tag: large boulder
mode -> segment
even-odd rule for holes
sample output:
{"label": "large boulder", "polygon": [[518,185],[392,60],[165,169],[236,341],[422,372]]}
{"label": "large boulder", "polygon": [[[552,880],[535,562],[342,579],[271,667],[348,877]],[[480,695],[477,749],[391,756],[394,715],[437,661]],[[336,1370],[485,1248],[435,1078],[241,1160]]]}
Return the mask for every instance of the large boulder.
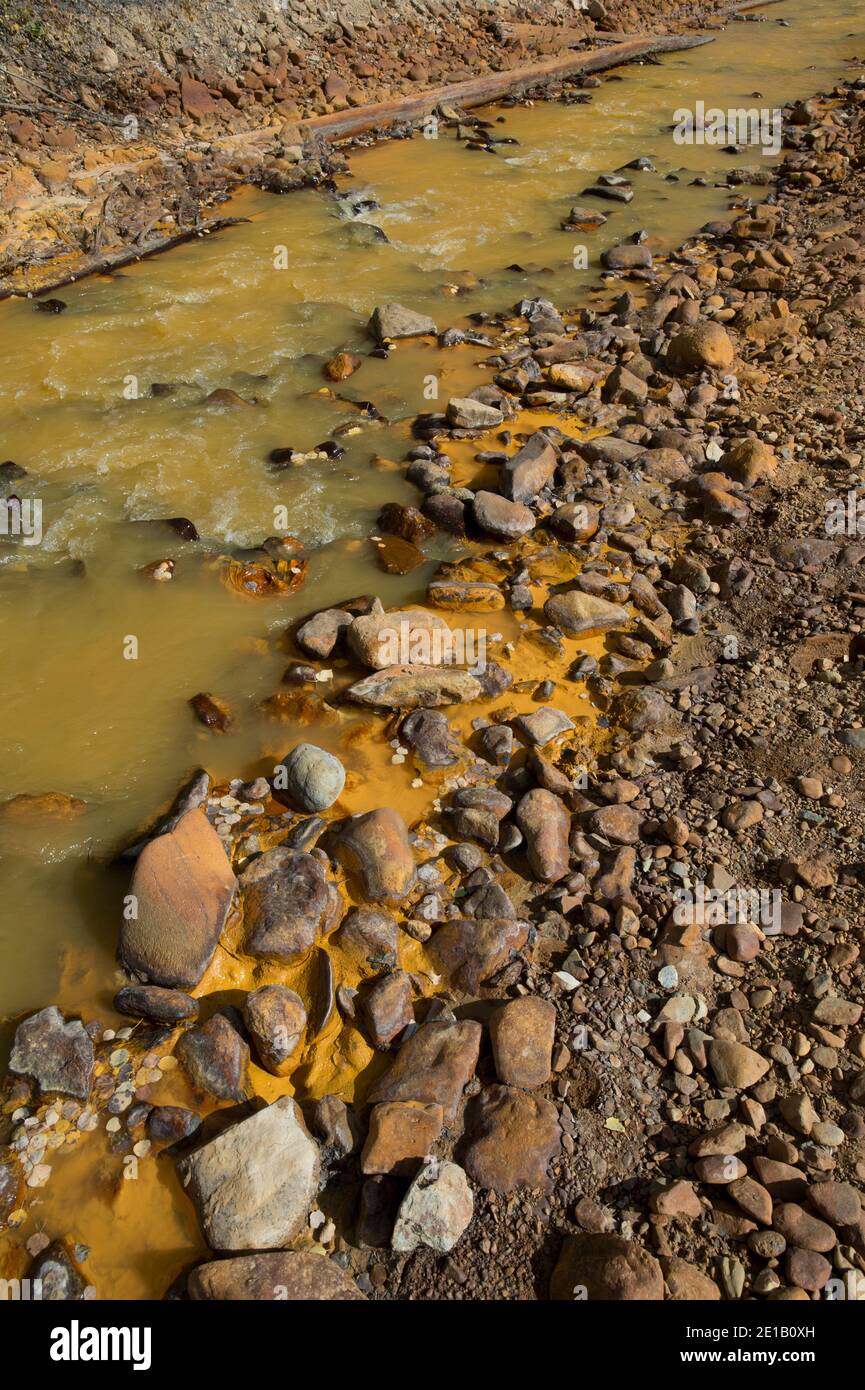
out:
{"label": "large boulder", "polygon": [[205,1237],[212,1249],[229,1251],[278,1249],[286,1247],[304,1227],[318,1189],[319,1173],[319,1148],[306,1130],[298,1105],[288,1095],[226,1130],[177,1164],[181,1181],[195,1204]]}
{"label": "large boulder", "polygon": [[173,988],[187,989],[199,984],[215,950],[235,894],[236,880],[221,842],[202,810],[195,808],[183,815],[173,830],[148,842],[137,859],[130,890],[136,914],[123,919],[118,950],[123,964],[134,973],[152,983]]}

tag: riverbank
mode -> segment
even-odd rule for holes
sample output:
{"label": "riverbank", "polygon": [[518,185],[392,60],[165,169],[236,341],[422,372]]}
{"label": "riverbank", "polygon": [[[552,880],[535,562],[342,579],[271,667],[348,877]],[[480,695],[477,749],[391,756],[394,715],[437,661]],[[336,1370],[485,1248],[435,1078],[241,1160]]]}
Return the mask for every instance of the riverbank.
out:
{"label": "riverbank", "polygon": [[[865,411],[857,377],[865,327],[860,153],[865,81],[786,112],[784,161],[760,205],[748,200],[666,261],[632,240],[604,254],[610,283],[578,314],[534,297],[478,325],[489,383],[416,422],[408,473],[418,505],[385,508],[378,534],[419,548],[432,525],[469,538],[467,558],[438,572],[415,616],[380,613],[370,597],[342,602],[297,628],[280,706],[306,722],[308,742],[346,699],[370,707],[368,737],[392,740],[395,780],[407,762],[425,811],[409,816],[396,780],[395,804],[346,820],[337,761],[313,752],[264,784],[197,785],[183,833],[200,837],[200,853],[171,854],[172,832],[154,841],[135,870],[121,959],[160,986],[117,1001],[143,1022],[120,1038],[72,1025],[64,1081],[78,1086],[60,1106],[13,1080],[5,1108],[13,1148],[3,1188],[15,1210],[23,1160],[31,1187],[52,1191],[45,1153],[112,1115],[107,1141],[115,1163],[170,1164],[175,1156],[214,1251],[293,1245],[294,1253],[204,1265],[183,1286],[196,1297],[279,1296],[273,1289],[321,1286],[325,1296],[492,1298],[818,1298],[832,1278],[852,1297],[865,1266],[862,987],[863,624],[861,494]],[[476,673],[426,664],[442,622],[489,639]],[[220,1119],[231,1124],[231,1164],[256,1195],[245,1209],[229,1204],[219,1231]],[[22,1032],[18,1071],[36,1075],[59,1055],[55,1018],[40,1021],[41,1049]],[[261,1159],[258,1128],[272,1122],[292,1160],[292,1194]],[[106,1255],[70,1247],[54,1263],[79,1290]],[[389,310],[374,322],[386,344],[441,327]],[[408,622],[409,663],[387,671],[379,644]],[[170,952],[172,913],[183,922],[197,902],[196,937]],[[250,1114],[248,1089],[267,1102],[296,1091],[305,1121],[289,1104]],[[279,1044],[298,1033],[291,1084],[279,1081]],[[261,1231],[267,1192],[285,1224]],[[20,1203],[18,1256],[34,1236]],[[455,354],[466,346],[458,334],[438,340]],[[229,846],[239,887],[219,856]]]}
{"label": "riverbank", "polygon": [[0,13],[6,59],[0,67],[0,206],[5,226],[0,241],[0,294],[40,292],[97,269],[110,269],[198,233],[212,210],[240,186],[252,184],[279,193],[322,183],[345,165],[331,144],[360,123],[369,139],[393,123],[417,119],[412,97],[432,108],[441,102],[489,99],[503,89],[548,88],[578,64],[588,73],[652,49],[644,35],[669,36],[723,24],[733,8],[720,2],[683,6],[676,0],[639,0],[633,4],[592,2],[575,13],[570,5],[482,6],[470,0],[422,11],[359,3],[351,14],[300,5],[267,18],[258,5],[196,7],[195,17],[155,14],[145,6],[128,6],[121,25],[110,5],[88,7],[85,23],[76,4],[66,3],[39,17],[17,0],[7,0]]}

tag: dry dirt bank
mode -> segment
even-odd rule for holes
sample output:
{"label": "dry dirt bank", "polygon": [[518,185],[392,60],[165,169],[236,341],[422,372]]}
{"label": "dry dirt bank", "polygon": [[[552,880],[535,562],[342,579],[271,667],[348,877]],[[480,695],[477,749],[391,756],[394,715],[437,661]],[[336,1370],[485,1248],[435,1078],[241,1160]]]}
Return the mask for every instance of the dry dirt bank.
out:
{"label": "dry dirt bank", "polygon": [[727,3],[680,4],[678,0],[638,0],[634,3],[498,3],[300,4],[206,3],[187,8],[123,5],[65,0],[39,9],[17,0],[0,0],[0,290],[37,289],[62,277],[49,261],[67,267],[128,247],[148,252],[167,236],[197,227],[203,210],[245,181],[282,191],[323,178],[331,166],[328,150],[303,122],[319,117],[420,94],[431,88],[586,53],[630,36],[676,32],[720,23]]}

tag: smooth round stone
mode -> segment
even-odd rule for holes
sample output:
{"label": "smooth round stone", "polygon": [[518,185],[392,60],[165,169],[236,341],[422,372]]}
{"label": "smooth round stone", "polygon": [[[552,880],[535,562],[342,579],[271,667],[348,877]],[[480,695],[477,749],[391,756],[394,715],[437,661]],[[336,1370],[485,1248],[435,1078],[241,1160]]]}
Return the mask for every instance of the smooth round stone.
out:
{"label": "smooth round stone", "polygon": [[312,812],[328,809],[338,799],[345,785],[345,771],[339,759],[326,750],[310,743],[300,743],[277,766],[274,781],[274,794],[281,800],[288,800],[305,811]]}
{"label": "smooth round stone", "polygon": [[662,988],[669,990],[674,990],[678,985],[679,978],[677,968],[672,965],[665,965],[658,973],[658,981]]}

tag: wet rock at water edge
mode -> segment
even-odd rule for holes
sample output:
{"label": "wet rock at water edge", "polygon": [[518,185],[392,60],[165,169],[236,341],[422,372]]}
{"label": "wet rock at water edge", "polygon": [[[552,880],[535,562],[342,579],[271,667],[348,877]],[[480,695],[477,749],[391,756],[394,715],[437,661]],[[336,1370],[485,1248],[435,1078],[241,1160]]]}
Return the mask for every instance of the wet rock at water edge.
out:
{"label": "wet rock at water edge", "polygon": [[244,918],[248,930],[246,949],[251,955],[289,963],[309,950],[339,911],[337,892],[329,886],[320,860],[312,855],[279,847],[262,853],[243,872],[240,881]]}
{"label": "wet rock at water edge", "polygon": [[536,431],[518,452],[506,460],[501,472],[499,482],[500,492],[512,503],[526,504],[534,500],[542,488],[552,479],[557,463],[557,453],[544,431]]}
{"label": "wet rock at water edge", "polygon": [[475,494],[473,501],[473,514],[476,524],[486,533],[500,539],[516,539],[534,529],[536,519],[530,509],[520,503],[512,502],[496,494],[484,491],[480,491]]}
{"label": "wet rock at water edge", "polygon": [[473,398],[452,398],[448,403],[446,411],[447,424],[453,429],[469,429],[486,430],[495,427],[503,422],[504,417],[501,411],[495,407]]}
{"label": "wet rock at water edge", "polygon": [[342,793],[345,783],[345,769],[338,758],[326,750],[310,743],[299,743],[276,767],[273,780],[273,791],[275,798],[306,812],[316,812],[329,809]]}
{"label": "wet rock at water edge", "polygon": [[320,660],[327,660],[332,656],[340,643],[345,631],[354,619],[352,614],[337,607],[320,611],[309,618],[295,632],[295,640],[302,651],[307,655]]}
{"label": "wet rock at water edge", "polygon": [[174,1106],[155,1106],[148,1114],[146,1123],[148,1136],[151,1140],[168,1146],[182,1143],[198,1131],[201,1125],[201,1118],[196,1112],[184,1107]]}
{"label": "wet rock at water edge", "polygon": [[434,336],[438,333],[434,321],[427,316],[420,314],[397,303],[389,303],[377,307],[373,312],[369,325],[370,331],[379,343],[421,336]]}
{"label": "wet rock at water edge", "polygon": [[196,1206],[205,1237],[213,1250],[233,1251],[278,1249],[289,1244],[302,1231],[319,1186],[319,1149],[307,1132],[299,1108],[291,1097],[284,1097],[228,1129],[177,1164],[181,1182]]}
{"label": "wet rock at water edge", "polygon": [[399,710],[427,709],[464,703],[479,699],[484,691],[479,680],[468,671],[443,666],[397,665],[380,670],[349,687],[344,696],[351,702],[372,707]]}
{"label": "wet rock at water edge", "polygon": [[62,1094],[85,1100],[90,1092],[94,1067],[94,1050],[92,1040],[81,1021],[76,1019],[66,1021],[56,1006],[49,1006],[21,1022],[16,1029],[9,1065],[10,1072],[34,1079],[42,1094]]}
{"label": "wet rock at water edge", "polygon": [[415,860],[408,839],[408,830],[402,817],[395,809],[384,807],[352,818],[339,827],[334,846],[336,857],[348,873],[355,876],[365,899],[371,902],[399,903],[408,895],[415,883],[416,871]]}
{"label": "wet rock at water edge", "polygon": [[[381,670],[407,664],[430,665],[442,660],[446,652],[450,629],[443,618],[423,610],[407,609],[387,612],[381,611],[360,615],[353,619],[347,631],[347,644],[352,655],[365,666],[373,670]],[[435,655],[438,647],[440,655]]]}
{"label": "wet rock at water edge", "polygon": [[364,1296],[348,1273],[327,1257],[305,1251],[274,1251],[255,1255],[241,1256],[210,1262],[198,1266],[189,1273],[187,1284],[188,1296],[193,1300],[246,1301],[364,1301]]}
{"label": "wet rock at water edge", "polygon": [[204,1023],[193,1027],[181,1036],[175,1048],[175,1053],[196,1089],[219,1099],[239,1101],[246,1099],[251,1090],[248,1072],[250,1054],[247,1044],[225,1016],[217,1013]]}
{"label": "wet rock at water edge", "polygon": [[194,1021],[198,1015],[198,1002],[182,991],[153,986],[128,986],[118,991],[114,998],[114,1007],[117,1012],[127,1017],[140,1018],[159,1025],[173,1026],[180,1023]]}
{"label": "wet rock at water edge", "polygon": [[625,243],[620,245],[611,247],[604,251],[601,256],[601,262],[604,267],[611,270],[627,271],[637,269],[652,269],[653,259],[651,252],[647,246]]}
{"label": "wet rock at water edge", "polygon": [[440,1254],[445,1254],[453,1248],[471,1221],[474,1203],[472,1193],[464,1171],[455,1164],[431,1159],[414,1179],[400,1206],[391,1241],[392,1248],[397,1252],[408,1253],[423,1245]]}
{"label": "wet rock at water edge", "polygon": [[185,812],[173,830],[150,841],[138,856],[129,893],[137,915],[123,917],[118,954],[129,970],[149,982],[171,988],[189,989],[199,983],[214,953],[235,894],[236,881],[219,838],[201,809]]}
{"label": "wet rock at water edge", "polygon": [[353,909],[347,915],[336,934],[335,940],[340,949],[365,973],[375,973],[396,967],[398,958],[398,930],[396,922],[389,913],[371,909]]}
{"label": "wet rock at water edge", "polygon": [[544,612],[549,622],[569,636],[586,636],[626,624],[630,616],[626,609],[597,596],[576,589],[569,592],[555,595],[547,599],[544,605]]}
{"label": "wet rock at water edge", "polygon": [[275,1076],[287,1075],[295,1064],[294,1055],[297,1051],[307,1020],[306,1008],[299,995],[284,985],[272,984],[255,989],[246,995],[243,1007],[244,1019],[262,1065]]}

